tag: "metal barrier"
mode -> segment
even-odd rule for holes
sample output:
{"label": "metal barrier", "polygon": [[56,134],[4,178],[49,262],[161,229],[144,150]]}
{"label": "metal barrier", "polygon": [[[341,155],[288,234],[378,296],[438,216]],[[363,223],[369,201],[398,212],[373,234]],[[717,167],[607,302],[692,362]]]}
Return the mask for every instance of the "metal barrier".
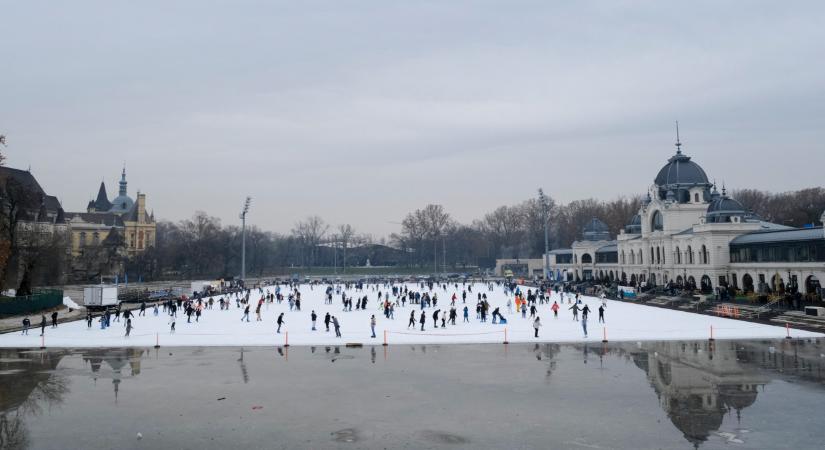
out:
{"label": "metal barrier", "polygon": [[36,291],[34,294],[26,296],[10,297],[0,297],[0,316],[26,314],[56,307],[62,304],[63,298],[63,290],[44,289]]}

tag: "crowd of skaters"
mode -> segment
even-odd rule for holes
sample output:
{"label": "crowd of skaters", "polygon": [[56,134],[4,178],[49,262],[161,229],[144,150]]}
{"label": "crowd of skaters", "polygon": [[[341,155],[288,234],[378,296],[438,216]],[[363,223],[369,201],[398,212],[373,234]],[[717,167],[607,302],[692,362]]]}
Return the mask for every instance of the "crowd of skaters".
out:
{"label": "crowd of skaters", "polygon": [[[342,314],[356,310],[366,311],[370,306],[370,293],[376,298],[376,307],[387,320],[395,320],[395,309],[411,307],[407,328],[424,332],[428,329],[442,329],[462,326],[457,322],[458,314],[462,316],[461,324],[471,323],[470,309],[475,301],[475,319],[481,323],[487,323],[490,316],[492,325],[509,323],[499,307],[492,309],[486,294],[498,287],[502,288],[506,297],[507,314],[531,321],[535,338],[539,338],[539,330],[543,326],[539,312],[546,304],[556,320],[563,307],[572,312],[572,320],[581,323],[583,334],[587,338],[587,325],[590,309],[579,294],[555,288],[557,300],[552,300],[552,289],[535,289],[500,281],[481,283],[482,291],[473,293],[474,284],[465,282],[437,283],[430,280],[416,283],[374,283],[352,282],[321,285],[316,283],[305,284],[289,283],[238,290],[228,294],[205,297],[195,293],[191,298],[184,296],[170,299],[151,305],[152,315],[156,317],[164,313],[168,318],[169,332],[175,334],[179,310],[188,324],[199,323],[203,315],[217,304],[220,311],[229,311],[233,306],[243,311],[240,317],[241,322],[250,322],[250,312],[254,306],[255,322],[263,322],[262,309],[267,304],[287,302],[290,314],[302,314],[301,288],[324,288],[324,306],[332,308],[336,297],[340,300]],[[133,318],[145,316],[149,307],[145,302],[140,304],[138,313],[128,309],[122,311],[120,306],[106,310],[96,317],[89,311],[86,317],[87,328],[91,329],[96,321],[103,330],[122,320],[126,338],[134,330]],[[325,310],[323,320],[325,332],[334,331],[336,337],[341,338],[341,321],[337,315]],[[275,333],[279,334],[286,323],[285,312],[280,312],[275,321]],[[376,338],[375,330],[378,322],[373,313],[368,322],[371,338]],[[311,332],[319,331],[316,325],[319,316],[314,309],[310,312]],[[603,294],[598,310],[600,323],[604,323],[606,301]],[[28,334],[31,323],[27,316],[23,321],[23,334]],[[48,323],[45,315],[41,315],[40,327],[42,336]],[[439,289],[448,300],[439,307]],[[57,311],[52,316],[52,327],[57,328]]]}

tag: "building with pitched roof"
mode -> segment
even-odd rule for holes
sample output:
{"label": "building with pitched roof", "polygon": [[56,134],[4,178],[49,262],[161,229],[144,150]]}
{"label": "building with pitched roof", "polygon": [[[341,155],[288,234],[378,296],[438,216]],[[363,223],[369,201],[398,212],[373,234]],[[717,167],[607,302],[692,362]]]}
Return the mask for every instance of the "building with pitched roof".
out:
{"label": "building with pitched roof", "polygon": [[140,254],[155,245],[156,225],[153,213],[148,213],[146,209],[146,197],[144,193],[138,192],[135,201],[128,194],[125,166],[122,171],[119,186],[118,196],[110,201],[106,189],[105,182],[101,182],[96,199],[89,201],[86,212],[66,213],[66,219],[70,226],[72,234],[72,254],[76,257],[83,255],[85,249],[98,246],[108,239],[112,241],[116,234],[125,241],[126,253],[130,258]]}

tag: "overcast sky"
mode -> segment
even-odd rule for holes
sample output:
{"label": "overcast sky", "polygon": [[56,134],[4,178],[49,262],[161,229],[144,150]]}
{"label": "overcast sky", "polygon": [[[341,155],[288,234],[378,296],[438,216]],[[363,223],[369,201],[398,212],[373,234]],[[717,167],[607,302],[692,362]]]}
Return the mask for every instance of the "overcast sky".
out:
{"label": "overcast sky", "polygon": [[254,198],[249,221],[266,229],[287,233],[298,219],[316,213],[332,224],[347,223],[378,236],[389,234],[408,211],[439,202],[460,221],[469,221],[500,205],[516,203],[534,195],[539,185],[560,202],[589,197],[605,199],[645,192],[659,169],[674,152],[674,120],[680,121],[684,151],[704,167],[710,177],[731,187],[782,191],[822,185],[825,162],[825,1],[666,2],[662,1],[283,1],[0,1],[0,132],[8,135],[8,166],[31,169],[48,192],[59,197],[67,211],[83,210],[103,178],[113,198],[122,164],[126,162],[131,196],[140,188],[158,218],[180,220],[200,209],[234,224],[246,194]]}

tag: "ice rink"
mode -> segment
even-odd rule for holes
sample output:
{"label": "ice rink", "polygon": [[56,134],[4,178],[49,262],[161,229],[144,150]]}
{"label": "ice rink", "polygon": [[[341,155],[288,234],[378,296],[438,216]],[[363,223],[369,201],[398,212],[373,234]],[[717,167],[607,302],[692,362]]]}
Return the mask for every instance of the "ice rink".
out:
{"label": "ice rink", "polygon": [[[161,310],[157,318],[149,305],[145,317],[134,317],[132,335],[126,338],[123,319],[102,331],[97,319],[89,329],[84,321],[65,323],[54,329],[47,326],[43,342],[46,347],[120,347],[171,346],[271,346],[288,345],[325,345],[350,343],[383,344],[385,330],[388,344],[503,343],[506,337],[509,342],[600,342],[606,334],[609,341],[676,340],[709,339],[712,326],[715,339],[785,338],[785,328],[615,301],[607,301],[604,324],[597,322],[600,298],[582,297],[591,310],[588,322],[588,337],[584,335],[581,322],[574,321],[567,299],[562,303],[555,292],[550,303],[537,305],[542,324],[538,338],[534,338],[533,323],[528,311],[527,318],[508,310],[507,301],[514,299],[499,286],[489,290],[487,285],[478,283],[472,285],[452,284],[445,290],[439,286],[431,291],[438,296],[438,306],[426,308],[425,332],[420,331],[421,306],[408,304],[395,309],[394,319],[387,319],[379,308],[378,292],[389,293],[390,287],[369,285],[361,292],[345,290],[347,297],[368,297],[367,309],[343,312],[341,296],[333,294],[333,304],[324,304],[325,285],[301,285],[302,311],[290,311],[288,301],[265,303],[262,308],[262,321],[257,322],[254,311],[261,294],[255,288],[250,295],[250,322],[242,321],[243,305],[239,308],[233,299],[229,310],[219,310],[217,295],[213,309],[205,309],[198,322],[188,323],[182,309],[178,309],[175,334],[170,333],[170,317]],[[0,347],[37,347],[41,345],[38,315],[30,317],[33,325],[26,337],[19,332],[0,335]],[[492,323],[489,315],[486,324],[476,318],[477,293],[486,293],[491,313],[497,306],[508,321],[506,325]],[[434,328],[432,318],[434,310],[449,311],[451,297],[456,293],[457,324]],[[328,312],[339,319],[342,337],[337,339],[333,331],[326,332],[322,318]],[[463,323],[462,293],[468,286],[469,323]],[[821,334],[791,329],[792,338],[823,337]],[[280,334],[276,333],[276,318],[283,311],[285,323]],[[312,309],[318,314],[317,331],[312,331],[310,316]],[[405,284],[410,291],[430,292],[428,288],[415,284]],[[554,318],[551,309],[552,301],[560,301],[559,318]],[[371,337],[370,316],[376,316],[376,338]],[[408,328],[411,311],[415,311],[416,327]],[[286,295],[290,287],[282,286],[281,291]],[[269,286],[264,291],[275,292],[275,286]]]}

